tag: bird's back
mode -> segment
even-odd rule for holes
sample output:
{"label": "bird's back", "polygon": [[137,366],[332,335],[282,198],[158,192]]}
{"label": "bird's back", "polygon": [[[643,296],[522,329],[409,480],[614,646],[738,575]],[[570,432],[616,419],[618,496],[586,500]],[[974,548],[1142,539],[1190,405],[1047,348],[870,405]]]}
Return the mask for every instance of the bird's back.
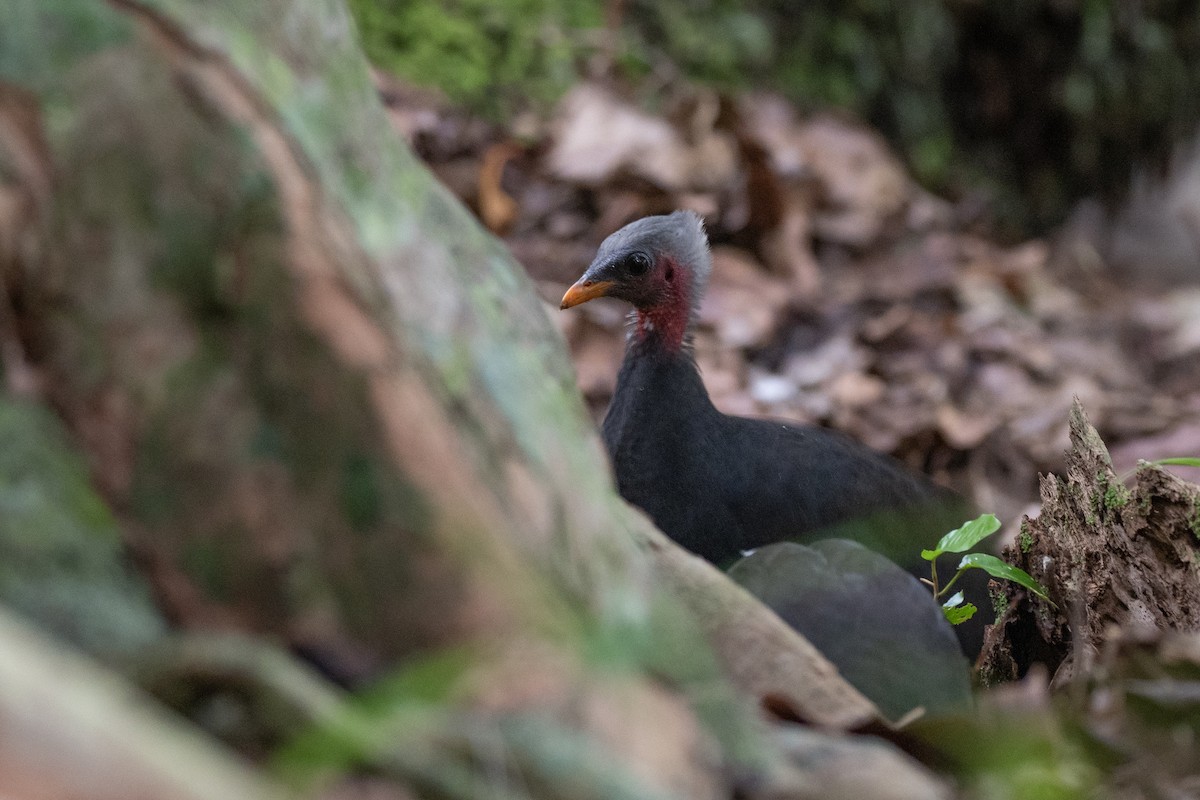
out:
{"label": "bird's back", "polygon": [[833,430],[777,421],[726,416],[721,426],[727,442],[724,451],[734,455],[730,462],[740,466],[727,477],[724,499],[750,540],[743,543],[742,550],[784,540],[803,541],[832,537],[853,538],[898,561],[907,561],[965,519],[966,502],[891,458],[874,451]]}
{"label": "bird's back", "polygon": [[886,456],[875,452],[832,430],[775,421],[726,416],[712,406],[693,361],[686,355],[632,354],[624,362],[603,431],[620,493],[628,501],[646,511],[664,532],[692,551],[720,565],[734,559],[743,551],[781,540],[804,541],[831,536],[854,538],[901,562],[964,519],[962,505],[950,494]]}

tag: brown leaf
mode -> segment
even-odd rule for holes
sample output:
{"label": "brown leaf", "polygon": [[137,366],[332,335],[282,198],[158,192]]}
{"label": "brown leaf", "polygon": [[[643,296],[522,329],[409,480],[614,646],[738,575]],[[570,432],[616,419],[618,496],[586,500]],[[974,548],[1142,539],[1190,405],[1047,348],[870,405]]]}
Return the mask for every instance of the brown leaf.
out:
{"label": "brown leaf", "polygon": [[812,249],[812,224],[811,209],[806,197],[794,192],[789,192],[778,225],[762,234],[760,246],[764,260],[774,273],[790,276],[795,296],[801,299],[813,299],[821,289],[821,273]]}
{"label": "brown leaf", "polygon": [[734,179],[736,153],[731,136],[713,130],[710,122],[707,129],[690,129],[686,136],[665,119],[649,115],[598,86],[585,84],[571,91],[560,105],[554,126],[555,134],[545,163],[550,173],[562,179],[589,185],[604,184],[622,173],[634,175],[668,191],[701,190],[725,186]]}
{"label": "brown leaf", "polygon": [[513,157],[520,153],[520,147],[513,142],[501,142],[491,146],[485,151],[478,177],[478,201],[480,217],[486,226],[494,232],[503,235],[510,229],[518,214],[519,208],[515,200],[503,190],[501,183],[505,166]]}
{"label": "brown leaf", "polygon": [[859,371],[843,372],[837,376],[829,383],[828,392],[832,400],[839,405],[853,408],[870,405],[879,402],[883,397],[886,391],[886,385],[877,377]]}
{"label": "brown leaf", "polygon": [[886,223],[903,209],[909,198],[909,180],[901,164],[878,134],[864,127],[830,116],[822,116],[802,124],[797,133],[808,163],[823,185],[823,202],[814,217],[814,230],[820,238],[864,248],[877,239]]}
{"label": "brown leaf", "polygon": [[784,282],[763,272],[747,254],[733,248],[719,246],[713,249],[713,269],[709,288],[700,307],[700,321],[714,328],[723,345],[734,347],[756,347],[764,345],[775,332],[789,297],[789,290]]}
{"label": "brown leaf", "polygon": [[939,431],[949,444],[959,449],[966,450],[978,446],[998,426],[999,421],[988,413],[967,413],[946,402],[938,408],[936,415]]}

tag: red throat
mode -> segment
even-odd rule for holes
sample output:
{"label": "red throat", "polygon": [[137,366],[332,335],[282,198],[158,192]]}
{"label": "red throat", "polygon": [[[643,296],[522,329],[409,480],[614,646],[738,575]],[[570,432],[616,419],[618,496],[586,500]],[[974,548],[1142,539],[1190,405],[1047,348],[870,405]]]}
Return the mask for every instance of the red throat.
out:
{"label": "red throat", "polygon": [[654,306],[638,309],[635,333],[640,343],[654,337],[668,352],[677,352],[682,347],[690,321],[691,312],[690,287],[687,283],[687,272],[668,259],[664,268],[664,287],[661,301]]}

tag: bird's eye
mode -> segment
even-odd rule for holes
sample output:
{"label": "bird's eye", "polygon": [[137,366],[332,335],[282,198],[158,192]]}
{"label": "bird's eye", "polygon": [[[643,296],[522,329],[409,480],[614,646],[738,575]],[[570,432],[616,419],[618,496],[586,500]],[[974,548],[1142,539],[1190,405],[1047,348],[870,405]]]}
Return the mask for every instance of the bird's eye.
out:
{"label": "bird's eye", "polygon": [[628,271],[633,276],[640,276],[645,274],[649,269],[651,265],[650,259],[646,254],[638,252],[633,254],[628,260]]}

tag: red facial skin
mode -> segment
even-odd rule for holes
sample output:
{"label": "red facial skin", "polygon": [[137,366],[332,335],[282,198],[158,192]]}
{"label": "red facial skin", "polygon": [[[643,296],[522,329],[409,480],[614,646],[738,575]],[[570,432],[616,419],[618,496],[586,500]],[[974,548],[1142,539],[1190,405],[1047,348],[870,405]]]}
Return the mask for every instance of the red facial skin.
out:
{"label": "red facial skin", "polygon": [[690,271],[680,268],[671,256],[665,255],[659,258],[653,271],[654,285],[649,294],[653,297],[653,302],[637,306],[637,319],[635,334],[640,342],[645,342],[651,335],[657,335],[661,346],[670,353],[678,352],[682,347],[691,316],[692,294]]}

